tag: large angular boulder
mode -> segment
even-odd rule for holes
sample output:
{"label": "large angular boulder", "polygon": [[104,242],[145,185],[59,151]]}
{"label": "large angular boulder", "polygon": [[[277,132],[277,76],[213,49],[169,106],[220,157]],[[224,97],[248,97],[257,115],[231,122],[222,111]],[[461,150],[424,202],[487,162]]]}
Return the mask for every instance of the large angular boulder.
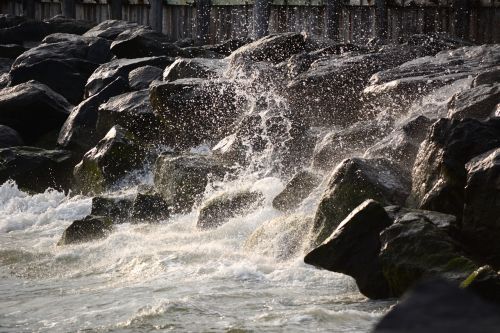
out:
{"label": "large angular boulder", "polygon": [[496,267],[500,267],[500,246],[498,241],[500,234],[500,147],[476,157],[466,164],[467,175],[467,179],[464,196],[464,209],[462,225],[462,233],[473,250],[484,258],[488,262],[492,264]]}
{"label": "large angular boulder", "polygon": [[42,136],[47,133],[54,130],[58,131],[63,124],[70,113],[72,106],[68,103],[66,99],[52,90],[47,86],[34,81],[31,81],[7,88],[0,91],[0,124],[8,126],[16,130],[27,144],[33,144]]}
{"label": "large angular boulder", "polygon": [[43,192],[49,187],[61,190],[65,190],[69,189],[71,177],[71,172],[73,164],[71,152],[63,150],[48,150],[32,147],[18,146],[20,147],[0,148],[0,183],[3,183],[9,179],[15,180],[19,187],[26,190],[36,192]]}
{"label": "large angular boulder", "polygon": [[151,189],[144,191],[145,190],[138,191],[133,203],[131,211],[131,216],[134,221],[145,222],[157,222],[168,218],[170,214],[170,209],[168,205],[161,195],[157,193],[152,189]]}
{"label": "large angular boulder", "polygon": [[219,59],[193,58],[192,59],[186,58],[178,58],[176,61],[166,68],[163,74],[163,81],[173,81],[186,78],[213,78],[218,76],[221,74],[227,63],[226,61]]}
{"label": "large angular boulder", "polygon": [[24,143],[21,137],[18,132],[13,129],[9,127],[4,125],[0,125],[0,148],[6,148],[23,145]]}
{"label": "large angular boulder", "polygon": [[117,36],[111,46],[112,53],[118,58],[136,58],[156,56],[164,56],[175,57],[181,54],[181,49],[175,45],[169,42],[167,36],[155,31],[148,27],[140,27],[140,28],[125,30]]}
{"label": "large angular boulder", "polygon": [[132,207],[134,201],[134,197],[127,193],[124,194],[120,193],[114,194],[105,194],[93,197],[92,200],[91,215],[98,216],[103,216],[108,217],[112,219],[114,223],[125,222],[130,216],[130,211]]}
{"label": "large angular boulder", "polygon": [[220,162],[211,157],[200,155],[191,155],[173,156],[170,154],[164,154],[159,156],[156,162],[155,169],[154,182],[157,192],[161,195],[173,212],[185,212],[189,211],[204,192],[210,180],[221,178],[226,174],[227,170]]}
{"label": "large angular boulder", "polygon": [[78,106],[74,107],[61,129],[58,138],[58,144],[63,147],[82,154],[86,152],[96,145],[103,135],[99,136],[96,130],[98,115],[98,110],[100,105],[108,101],[111,97],[122,94],[128,90],[128,86],[126,81],[120,76],[97,93],[81,102]]}
{"label": "large angular boulder", "polygon": [[163,71],[161,68],[153,66],[145,66],[134,69],[130,72],[128,76],[128,80],[130,88],[134,90],[140,90],[147,89],[153,81],[157,80],[161,80]]}
{"label": "large angular boulder", "polygon": [[342,220],[355,208],[367,199],[374,199],[383,205],[404,204],[410,189],[410,183],[408,178],[401,169],[386,159],[371,159],[351,158],[343,161],[336,167],[329,179],[327,187],[320,201],[314,220],[313,229],[313,245],[321,244],[337,227]]}
{"label": "large angular boulder", "polygon": [[232,218],[249,212],[255,209],[262,203],[264,198],[262,193],[254,191],[239,191],[235,192],[225,192],[212,198],[202,204],[197,221],[197,227],[201,229],[207,229],[216,228],[222,225]]}
{"label": "large angular boulder", "polygon": [[135,136],[118,125],[110,129],[104,138],[92,149],[87,152],[80,163],[75,166],[74,171],[74,180],[76,189],[82,192],[90,194],[97,194],[102,192],[108,188],[132,170],[140,168],[145,162],[146,153]]}
{"label": "large angular boulder", "polygon": [[283,211],[291,211],[298,207],[299,204],[310,195],[315,188],[320,184],[321,180],[320,176],[308,170],[302,170],[295,174],[288,182],[282,192],[279,193],[273,200],[272,204],[274,208]]}
{"label": "large angular boulder", "polygon": [[464,188],[466,184],[466,173],[465,164],[472,158],[489,150],[500,146],[500,119],[493,118],[487,121],[482,122],[472,119],[457,120],[441,119],[432,126],[426,140],[421,144],[412,173],[412,190],[408,203],[414,207],[451,214],[461,220],[464,203]]}
{"label": "large angular boulder", "polygon": [[57,244],[58,246],[82,243],[96,240],[104,238],[113,230],[113,224],[110,218],[99,216],[94,216],[90,215],[80,220],[74,221],[64,232]]}
{"label": "large angular boulder", "polygon": [[355,209],[342,221],[333,234],[318,247],[307,254],[304,259],[305,263],[336,272],[346,274],[354,278],[361,293],[372,299],[386,298],[391,296],[389,285],[383,274],[382,267],[378,257],[381,247],[379,234],[393,222],[382,206],[374,200],[367,200]]}
{"label": "large angular boulder", "polygon": [[195,146],[207,141],[217,141],[230,131],[230,127],[236,121],[239,112],[233,87],[230,82],[199,79],[181,79],[173,82],[157,83],[152,85],[150,89],[150,99],[155,113],[162,122],[164,130],[173,138],[175,147],[185,148]]}
{"label": "large angular boulder", "polygon": [[460,93],[456,94],[448,104],[449,111],[448,112],[448,118],[458,119],[473,118],[483,120],[493,115],[497,104],[500,100],[500,83],[495,84],[482,84]]}
{"label": "large angular boulder", "polygon": [[118,20],[107,20],[100,23],[87,31],[82,35],[85,37],[99,37],[104,38],[109,40],[113,40],[124,31],[129,30],[141,29],[142,27],[137,24],[137,23]]}

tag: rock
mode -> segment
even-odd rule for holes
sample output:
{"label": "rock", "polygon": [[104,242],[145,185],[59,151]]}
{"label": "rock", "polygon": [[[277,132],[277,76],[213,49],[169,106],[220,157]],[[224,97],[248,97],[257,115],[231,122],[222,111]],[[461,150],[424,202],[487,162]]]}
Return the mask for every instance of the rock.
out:
{"label": "rock", "polygon": [[175,57],[181,55],[182,52],[180,48],[169,42],[166,36],[147,27],[140,27],[140,28],[125,30],[117,36],[111,46],[112,53],[118,58],[136,58],[156,56],[164,56]]}
{"label": "rock", "polygon": [[53,91],[47,86],[34,81],[30,81],[0,91],[0,124],[8,126],[16,130],[27,144],[32,144],[43,135],[51,131],[58,130],[62,126],[69,114],[72,107],[62,96]]}
{"label": "rock", "polygon": [[13,15],[11,14],[0,14],[0,29],[15,26],[26,21],[26,17]]}
{"label": "rock", "polygon": [[13,129],[9,127],[4,125],[0,125],[0,148],[7,148],[17,146],[22,146],[24,143],[21,137],[18,132]]}
{"label": "rock", "polygon": [[130,217],[130,213],[134,200],[134,198],[129,195],[125,194],[110,194],[106,195],[102,195],[98,196],[92,198],[92,202],[91,215],[98,216],[104,216],[112,219],[115,223],[119,222],[123,222]]}
{"label": "rock", "polygon": [[321,180],[318,175],[310,171],[302,170],[294,175],[286,185],[283,191],[274,198],[272,203],[274,208],[283,211],[287,211],[294,210],[304,199],[308,197],[315,188],[320,184]]}
{"label": "rock", "polygon": [[130,72],[128,76],[128,80],[130,88],[134,90],[140,90],[147,89],[153,81],[157,80],[161,80],[163,72],[161,68],[153,66],[145,66],[134,69]]}
{"label": "rock", "polygon": [[220,54],[210,50],[203,46],[191,46],[189,47],[185,47],[181,49],[181,53],[179,55],[180,57],[189,58],[198,58],[217,59],[221,59],[224,57]]}
{"label": "rock", "polygon": [[168,218],[170,214],[170,210],[167,204],[160,194],[157,193],[152,190],[147,191],[139,191],[134,201],[132,209],[132,218],[138,220],[142,222],[157,222]]}
{"label": "rock", "polygon": [[367,199],[373,199],[384,205],[397,204],[403,204],[409,194],[410,182],[402,170],[392,163],[384,159],[371,159],[351,158],[343,161],[335,168],[328,181],[327,187],[320,201],[315,217],[312,231],[314,236],[313,245],[321,244],[337,227],[342,220],[355,208]]}
{"label": "rock", "polygon": [[389,285],[383,274],[381,264],[378,257],[381,247],[379,234],[393,222],[381,205],[373,200],[367,200],[356,208],[342,221],[333,234],[318,247],[307,254],[304,259],[305,263],[336,272],[346,274],[354,278],[361,293],[372,299],[387,298],[391,296]]}
{"label": "rock", "polygon": [[457,120],[441,119],[432,126],[426,140],[421,144],[412,173],[412,190],[408,203],[413,207],[446,213],[456,216],[460,222],[464,203],[463,193],[466,182],[466,173],[465,164],[472,158],[489,150],[500,146],[500,119],[493,118],[483,122],[471,119]]}
{"label": "rock", "polygon": [[239,191],[237,192],[225,192],[210,199],[203,204],[200,210],[197,222],[197,227],[201,229],[207,229],[216,228],[227,222],[231,219],[240,215],[245,214],[255,209],[262,204],[264,198],[262,193],[253,191]]}
{"label": "rock", "polygon": [[313,167],[322,170],[330,170],[346,157],[352,157],[358,155],[385,136],[389,133],[392,127],[391,123],[387,121],[380,121],[369,120],[357,122],[353,125],[343,129],[334,130],[328,134],[319,142],[316,145],[313,157]]}
{"label": "rock", "polygon": [[473,81],[472,87],[477,87],[481,85],[488,85],[495,84],[500,82],[500,66],[497,66],[490,69],[488,69],[482,72],[477,75],[476,76]]}
{"label": "rock", "polygon": [[[250,41],[246,40],[243,40],[235,38],[233,38],[224,41],[220,43],[211,45],[206,45],[203,47],[209,51],[211,51],[220,54],[224,56],[228,56],[233,52],[238,49],[242,47]],[[182,46],[178,45],[181,47],[185,47],[186,46]],[[188,46],[192,46],[190,45],[185,45]]]}
{"label": "rock", "polygon": [[124,31],[129,30],[141,29],[142,27],[136,23],[117,20],[107,20],[100,23],[84,33],[83,36],[86,37],[99,37],[104,38],[109,40],[113,40]]}
{"label": "rock", "polygon": [[479,85],[469,90],[456,94],[448,104],[449,111],[448,114],[448,118],[458,119],[473,118],[483,120],[493,115],[497,104],[500,100],[500,84],[495,84],[493,85]]}
{"label": "rock", "polygon": [[219,76],[226,65],[225,60],[216,59],[194,58],[190,59],[182,58],[178,58],[176,61],[166,68],[163,74],[163,81],[174,81],[178,79],[191,78],[206,78],[204,79],[213,78]]}
{"label": "rock", "polygon": [[95,25],[95,23],[88,21],[75,19],[66,17],[62,15],[57,15],[44,21],[49,25],[50,33],[63,33],[81,35],[85,33]]}
{"label": "rock", "polygon": [[199,155],[193,155],[173,156],[169,154],[163,154],[158,157],[155,167],[154,183],[157,191],[163,198],[173,212],[185,212],[190,211],[195,202],[201,197],[209,181],[213,179],[222,178],[228,170],[216,160],[210,157]]}
{"label": "rock", "polygon": [[26,41],[40,41],[46,36],[51,33],[49,25],[45,22],[37,21],[24,21],[14,26],[6,27],[0,29],[0,42],[7,44],[21,44]]}
{"label": "rock", "polygon": [[[11,84],[19,84],[33,79],[45,84],[63,96],[70,102],[77,105],[83,98],[84,89],[88,78],[100,64],[108,61],[110,56],[109,49],[109,44],[106,40],[97,38],[91,39],[78,38],[78,39],[46,44],[42,44],[25,52],[17,58],[13,64],[10,72],[11,80]],[[71,85],[67,84],[71,81]]]}
{"label": "rock", "polygon": [[99,136],[103,136],[111,128],[116,125],[120,125],[130,131],[134,135],[143,139],[161,141],[159,134],[159,125],[156,117],[150,104],[149,95],[149,90],[144,90],[121,94],[113,97],[99,107],[98,116],[96,127],[96,132]]}
{"label": "rock", "polygon": [[76,189],[84,193],[93,194],[101,193],[127,174],[129,172],[140,167],[144,164],[146,154],[134,135],[117,125],[113,127],[99,143],[85,154],[81,162],[75,166],[74,173],[74,177]]}
{"label": "rock", "polygon": [[27,50],[24,46],[16,44],[4,44],[0,45],[0,58],[16,59],[16,58]]}
{"label": "rock", "polygon": [[166,57],[145,57],[147,58],[129,59],[115,59],[98,67],[89,78],[85,87],[85,96],[89,97],[93,95],[117,78],[120,77],[128,81],[129,73],[133,70],[140,67],[147,66],[164,67],[168,64],[172,63],[174,60]]}
{"label": "rock", "polygon": [[174,141],[174,146],[184,148],[196,146],[207,141],[217,141],[229,133],[231,125],[237,120],[238,111],[234,90],[229,82],[198,79],[183,79],[164,83],[157,82],[151,86],[150,91],[151,104],[156,115],[161,120],[165,133],[169,134]]}
{"label": "rock", "polygon": [[74,244],[92,241],[104,238],[112,231],[113,227],[112,221],[108,218],[100,216],[94,216],[90,215],[80,220],[74,221],[64,232],[61,238],[57,244],[58,246]]}
{"label": "rock", "polygon": [[63,147],[71,150],[83,155],[83,153],[95,146],[102,137],[98,135],[96,129],[98,117],[98,109],[100,105],[106,102],[112,97],[123,93],[129,89],[126,81],[120,77],[118,77],[97,93],[83,101],[73,109],[61,129],[58,139],[58,144]]}
{"label": "rock", "polygon": [[492,264],[496,267],[500,267],[500,248],[498,241],[500,234],[500,190],[500,148],[496,148],[472,159],[466,164],[467,176],[467,182],[465,187],[464,200],[464,209],[462,225],[462,231],[463,235],[475,253],[480,254],[485,261]]}
{"label": "rock", "polygon": [[37,192],[43,192],[49,187],[61,190],[67,190],[70,184],[72,165],[71,152],[62,150],[46,150],[38,148],[20,146],[0,149],[0,183],[3,183],[9,179],[15,180],[19,187],[25,190]]}
{"label": "rock", "polygon": [[373,333],[409,333],[426,332],[430,333],[453,332],[473,332],[484,333],[496,331],[500,323],[500,308],[484,300],[470,292],[459,288],[443,280],[433,279],[419,284],[388,312],[376,326]]}

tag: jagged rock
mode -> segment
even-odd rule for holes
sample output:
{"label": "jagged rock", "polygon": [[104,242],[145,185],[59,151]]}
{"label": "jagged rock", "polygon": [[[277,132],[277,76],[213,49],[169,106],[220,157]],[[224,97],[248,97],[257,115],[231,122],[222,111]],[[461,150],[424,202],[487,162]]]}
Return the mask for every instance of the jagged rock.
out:
{"label": "jagged rock", "polygon": [[111,46],[111,50],[117,58],[136,58],[156,56],[164,56],[175,57],[181,55],[182,52],[180,48],[169,42],[166,36],[161,33],[155,31],[148,27],[140,27],[136,29],[125,30],[117,36]]}
{"label": "jagged rock", "polygon": [[408,202],[411,206],[451,214],[461,220],[464,202],[463,194],[466,181],[466,173],[465,164],[472,158],[489,150],[500,146],[500,119],[493,118],[484,122],[471,119],[458,120],[442,119],[436,122],[431,128],[426,140],[421,144],[412,173],[412,191]]}
{"label": "jagged rock", "polygon": [[483,120],[493,115],[497,104],[500,100],[500,84],[483,84],[457,94],[451,100],[448,105],[449,110],[448,114],[448,118],[458,119],[473,118]]}
{"label": "jagged rock", "polygon": [[[220,54],[224,56],[228,56],[233,52],[238,49],[242,47],[250,41],[246,40],[242,40],[235,38],[231,39],[229,39],[217,44],[209,45],[205,45],[204,47],[206,50],[214,52]],[[191,46],[193,45],[188,45],[182,46],[179,45],[180,47]]]}
{"label": "jagged rock", "polygon": [[128,86],[126,81],[120,77],[118,77],[97,93],[82,102],[72,110],[69,116],[60,131],[58,139],[58,144],[63,147],[82,154],[95,146],[102,137],[96,133],[96,129],[98,117],[98,109],[101,104],[106,102],[112,97],[121,94],[128,90]]}
{"label": "jagged rock", "polygon": [[124,221],[130,217],[130,211],[132,207],[134,199],[131,195],[127,194],[109,194],[107,195],[103,195],[97,196],[92,198],[92,202],[91,215],[98,216],[105,216],[111,218],[115,223]]}
{"label": "jagged rock", "polygon": [[85,154],[81,162],[75,166],[74,173],[74,177],[76,189],[85,193],[94,194],[101,193],[129,172],[142,166],[145,161],[146,153],[134,135],[117,125],[113,127],[99,143]]}
{"label": "jagged rock", "polygon": [[407,172],[411,172],[421,143],[424,140],[428,130],[432,123],[429,119],[423,116],[419,116],[406,122],[401,126],[397,124],[395,130],[384,138],[376,143],[365,151],[364,158],[386,158],[396,163]]}
{"label": "jagged rock", "polygon": [[500,234],[500,204],[499,200],[500,196],[500,148],[497,148],[474,158],[466,164],[467,176],[467,182],[465,187],[464,200],[464,212],[462,226],[462,231],[470,246],[488,262],[500,268],[500,248],[498,241]]}
{"label": "jagged rock", "polygon": [[355,208],[367,199],[373,199],[384,205],[397,204],[403,204],[409,194],[410,184],[408,178],[400,168],[385,159],[371,159],[351,158],[343,161],[335,168],[329,179],[327,187],[322,197],[315,216],[312,230],[314,235],[313,244],[320,244],[334,231],[342,220]]}
{"label": "jagged rock", "polygon": [[207,229],[216,228],[222,225],[232,218],[242,214],[247,213],[257,208],[262,202],[264,198],[262,193],[253,191],[239,191],[237,192],[225,192],[212,198],[204,203],[200,210],[197,222],[197,227],[201,229]]}
{"label": "jagged rock", "polygon": [[72,106],[60,95],[53,91],[48,87],[35,81],[31,81],[8,88],[5,88],[0,91],[0,124],[8,126],[16,130],[27,144],[32,144],[43,135],[51,131],[58,130],[62,125],[70,113]]}
{"label": "jagged rock", "polygon": [[21,137],[18,132],[13,129],[9,127],[4,125],[0,125],[0,148],[7,148],[17,146],[22,146],[24,143]]}
{"label": "jagged rock", "polygon": [[130,88],[134,90],[141,90],[149,88],[151,83],[156,80],[161,80],[163,72],[161,68],[153,66],[144,66],[135,69],[130,72],[128,76],[128,80]]}
{"label": "jagged rock", "polygon": [[156,193],[153,189],[148,191],[140,191],[138,192],[134,201],[131,213],[132,218],[138,220],[142,222],[157,222],[164,219],[169,218],[170,210],[167,204],[160,194]]}
{"label": "jagged rock", "polygon": [[17,58],[13,64],[10,72],[11,84],[19,84],[33,79],[45,84],[63,96],[71,103],[77,104],[82,100],[85,86],[88,78],[100,64],[108,61],[110,57],[109,48],[109,42],[103,39],[97,38],[90,39],[76,38],[77,39],[46,44],[42,44],[25,52]]}
{"label": "jagged rock", "polygon": [[394,306],[375,327],[373,333],[409,333],[426,332],[430,333],[453,332],[461,333],[470,332],[485,333],[497,331],[500,321],[500,308],[484,300],[470,292],[459,288],[443,280],[433,279],[419,284],[406,295],[403,300]]}
{"label": "jagged rock", "polygon": [[87,242],[104,238],[113,230],[113,224],[110,218],[99,216],[94,216],[90,215],[80,220],[74,221],[64,232],[61,238],[57,244],[59,246]]}
{"label": "jagged rock", "polygon": [[336,130],[326,135],[321,141],[316,144],[315,151],[313,157],[313,167],[323,170],[330,170],[342,160],[347,157],[351,157],[362,152],[388,134],[392,127],[390,122],[386,121],[377,122],[372,120],[358,122],[353,125],[343,129]]}
{"label": "jagged rock", "polygon": [[128,80],[128,76],[131,71],[137,68],[145,66],[153,66],[162,68],[174,61],[173,59],[165,57],[145,57],[147,58],[129,59],[115,59],[98,67],[89,78],[85,87],[85,96],[88,97],[93,95],[120,76],[123,80]]}
{"label": "jagged rock", "polygon": [[157,191],[163,198],[173,212],[186,212],[190,210],[194,204],[204,192],[209,180],[223,177],[228,170],[219,162],[213,158],[201,155],[195,155],[173,156],[170,154],[163,154],[158,157],[155,167],[154,183]]}
{"label": "jagged rock", "polygon": [[19,187],[28,191],[43,192],[49,187],[64,190],[68,189],[71,177],[72,163],[71,152],[63,150],[46,150],[38,148],[20,146],[0,149],[0,183],[3,183],[9,179],[15,180]]}
{"label": "jagged rock", "polygon": [[382,266],[378,258],[381,247],[379,234],[393,222],[381,205],[373,200],[367,200],[356,208],[342,221],[333,234],[320,245],[305,256],[303,262],[335,272],[346,274],[354,278],[361,293],[366,296],[373,299],[386,298],[391,296],[389,285],[382,271]]}
{"label": "jagged rock", "polygon": [[119,125],[125,128],[138,137],[149,140],[154,140],[161,141],[158,131],[159,125],[150,103],[149,96],[149,89],[126,93],[113,97],[99,107],[96,129],[97,136],[102,136],[114,126]]}
{"label": "jagged rock", "polygon": [[0,47],[0,58],[16,59],[16,58],[27,50],[24,46],[16,44],[1,44]]}
{"label": "jagged rock", "polygon": [[477,87],[481,85],[488,85],[493,84],[500,83],[500,66],[497,66],[490,69],[488,69],[482,72],[477,75],[476,76],[473,81],[472,87]]}
{"label": "jagged rock", "polygon": [[183,58],[178,58],[176,61],[166,68],[163,74],[163,81],[173,81],[186,78],[213,78],[219,75],[222,71],[226,64],[225,60],[216,59],[194,58],[189,59]]}
{"label": "jagged rock", "polygon": [[236,98],[232,87],[229,82],[223,82],[200,79],[183,79],[164,83],[157,82],[150,87],[150,98],[153,109],[157,117],[161,120],[164,129],[172,138],[176,147],[184,148],[198,145],[204,142],[218,140],[228,133],[232,124],[237,120],[238,109],[236,105]]}
{"label": "jagged rock", "polygon": [[95,25],[95,23],[88,21],[84,20],[80,20],[66,17],[62,15],[57,15],[44,21],[49,25],[49,30],[51,34],[54,33],[63,33],[81,35],[85,33]]}
{"label": "jagged rock", "polygon": [[287,211],[294,210],[304,199],[308,197],[315,188],[320,184],[321,180],[318,175],[310,171],[302,170],[294,175],[286,185],[283,191],[274,198],[272,203],[274,208],[283,211]]}
{"label": "jagged rock", "polygon": [[109,40],[113,40],[124,31],[129,30],[141,29],[142,27],[137,24],[137,23],[118,20],[107,20],[100,23],[89,30],[82,35],[85,37],[99,37],[104,38]]}

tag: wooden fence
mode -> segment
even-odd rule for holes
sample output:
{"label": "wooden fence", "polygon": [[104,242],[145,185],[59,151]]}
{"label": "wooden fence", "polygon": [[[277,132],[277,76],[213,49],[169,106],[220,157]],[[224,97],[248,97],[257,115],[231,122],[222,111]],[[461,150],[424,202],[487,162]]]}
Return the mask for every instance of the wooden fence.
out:
{"label": "wooden fence", "polygon": [[333,38],[343,42],[363,42],[372,37],[386,38],[392,40],[404,35],[416,33],[445,32],[481,43],[500,43],[500,0],[0,0],[0,12],[30,16],[39,20],[49,18],[59,14],[89,21],[100,22],[110,18],[131,21],[151,26],[174,40],[186,38],[198,38],[212,43],[235,37],[261,36],[269,33],[289,31],[296,31]]}

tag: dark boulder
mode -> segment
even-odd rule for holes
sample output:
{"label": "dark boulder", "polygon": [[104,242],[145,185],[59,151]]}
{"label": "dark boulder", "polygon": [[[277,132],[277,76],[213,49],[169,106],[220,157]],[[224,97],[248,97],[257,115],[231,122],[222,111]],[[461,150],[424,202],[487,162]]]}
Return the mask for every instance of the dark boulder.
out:
{"label": "dark boulder", "polygon": [[164,70],[163,77],[163,81],[173,81],[186,78],[214,78],[220,75],[223,69],[226,65],[226,61],[218,59],[192,58],[191,59],[183,58],[179,58]]}
{"label": "dark boulder", "polygon": [[42,136],[47,133],[54,130],[58,131],[63,124],[70,113],[72,106],[67,102],[65,98],[53,91],[47,86],[34,81],[30,81],[0,91],[0,124],[8,126],[16,130],[27,144],[33,144]]}
{"label": "dark boulder", "polygon": [[379,234],[393,222],[381,205],[373,200],[367,200],[355,209],[342,221],[333,234],[318,247],[307,254],[304,259],[305,263],[336,272],[346,274],[354,278],[361,293],[372,299],[386,298],[391,296],[389,285],[383,274],[381,264],[378,257],[381,247]]}
{"label": "dark boulder", "polygon": [[[249,43],[249,40],[245,40],[234,38],[223,41],[223,42],[220,43],[211,45],[206,45],[203,47],[209,51],[211,51],[220,54],[224,56],[229,56],[231,53]],[[185,46],[181,46],[179,47],[183,47]]]}
{"label": "dark boulder", "polygon": [[113,229],[113,224],[110,218],[99,216],[94,216],[90,215],[80,220],[74,221],[64,232],[57,244],[58,246],[88,242],[104,238],[108,236]]}
{"label": "dark boulder", "polygon": [[15,26],[26,21],[26,17],[13,15],[11,14],[0,14],[0,29]]}
{"label": "dark boulder", "polygon": [[163,154],[158,157],[155,167],[154,183],[157,191],[163,198],[173,212],[185,212],[189,211],[204,192],[208,183],[213,179],[221,179],[227,173],[227,169],[217,160],[208,156],[198,155],[173,156],[170,154]]}
{"label": "dark boulder", "polygon": [[141,222],[157,222],[168,218],[170,214],[170,209],[168,205],[161,195],[157,193],[152,189],[148,189],[150,190],[144,191],[139,190],[134,200],[133,205],[131,211],[131,217],[135,220]]}
{"label": "dark boulder", "polygon": [[9,179],[15,180],[19,187],[28,191],[43,192],[49,187],[61,190],[68,190],[70,184],[72,167],[73,165],[71,156],[71,152],[62,150],[45,150],[40,148],[20,146],[0,149],[0,183],[3,183]]}
{"label": "dark boulder", "polygon": [[63,147],[82,154],[97,144],[102,137],[97,134],[96,129],[98,117],[98,110],[100,105],[106,102],[112,97],[123,93],[129,89],[126,81],[120,76],[97,93],[83,101],[73,109],[61,129],[58,139],[58,144]]}
{"label": "dark boulder", "polygon": [[118,20],[107,20],[100,23],[87,31],[82,35],[85,37],[99,37],[104,38],[109,40],[113,40],[124,31],[129,30],[141,29],[144,26],[139,26],[137,23]]}
{"label": "dark boulder", "polygon": [[76,189],[84,193],[95,194],[103,192],[124,176],[129,172],[139,168],[145,163],[146,153],[134,135],[119,126],[114,126],[96,146],[85,154],[81,162],[74,167],[74,177]]}
{"label": "dark boulder", "polygon": [[163,72],[161,68],[153,66],[144,66],[135,69],[129,72],[128,79],[129,85],[131,89],[136,90],[140,90],[147,89],[153,81],[157,80],[161,80]]}
{"label": "dark boulder", "polygon": [[412,191],[408,203],[414,207],[451,214],[461,220],[464,203],[464,188],[466,184],[466,173],[465,164],[472,158],[487,151],[500,146],[500,119],[493,118],[483,122],[471,119],[458,120],[442,119],[436,122],[431,128],[426,140],[421,144],[412,173]]}
{"label": "dark boulder", "polygon": [[500,84],[482,84],[453,96],[452,100],[448,103],[448,118],[458,119],[473,118],[483,120],[493,115],[497,104],[500,100]]}
{"label": "dark boulder", "polygon": [[227,222],[232,218],[236,217],[242,214],[248,213],[261,205],[264,198],[262,193],[254,191],[240,191],[236,192],[225,192],[210,199],[208,201],[204,202],[200,210],[197,222],[197,227],[201,229],[207,229],[216,228]]}
{"label": "dark boulder", "polygon": [[131,195],[127,194],[122,194],[110,194],[97,196],[92,198],[91,215],[98,216],[103,216],[108,217],[112,219],[114,223],[125,222],[130,216],[130,211],[133,205],[134,199]]}
{"label": "dark boulder", "polygon": [[46,22],[40,21],[25,21],[13,26],[7,27],[0,29],[0,40],[2,43],[9,44],[13,43],[16,44],[21,44],[27,41],[39,41],[51,33],[50,27]]}
{"label": "dark boulder", "polygon": [[181,49],[168,41],[167,36],[155,31],[148,27],[139,27],[141,28],[127,30],[119,34],[114,40],[111,46],[112,53],[118,58],[136,58],[156,56],[164,56],[175,57],[181,55]]}
{"label": "dark boulder", "polygon": [[335,168],[328,181],[327,187],[320,201],[315,217],[312,231],[314,235],[313,245],[317,245],[323,242],[337,227],[342,220],[356,207],[368,199],[374,199],[383,205],[400,204],[404,203],[409,193],[410,185],[409,179],[401,169],[386,159],[371,159],[351,158],[343,161]]}
{"label": "dark boulder", "polygon": [[307,170],[302,170],[294,175],[288,182],[282,192],[281,192],[274,198],[272,203],[274,208],[283,211],[288,211],[296,209],[301,202],[308,197],[311,193],[321,182],[321,178],[316,174]]}
{"label": "dark boulder", "polygon": [[0,125],[0,148],[7,148],[17,146],[22,146],[24,143],[21,137],[17,131],[9,127],[4,125]]}
{"label": "dark boulder", "polygon": [[27,50],[24,46],[16,44],[1,44],[0,47],[0,58],[16,59],[16,58]]}

